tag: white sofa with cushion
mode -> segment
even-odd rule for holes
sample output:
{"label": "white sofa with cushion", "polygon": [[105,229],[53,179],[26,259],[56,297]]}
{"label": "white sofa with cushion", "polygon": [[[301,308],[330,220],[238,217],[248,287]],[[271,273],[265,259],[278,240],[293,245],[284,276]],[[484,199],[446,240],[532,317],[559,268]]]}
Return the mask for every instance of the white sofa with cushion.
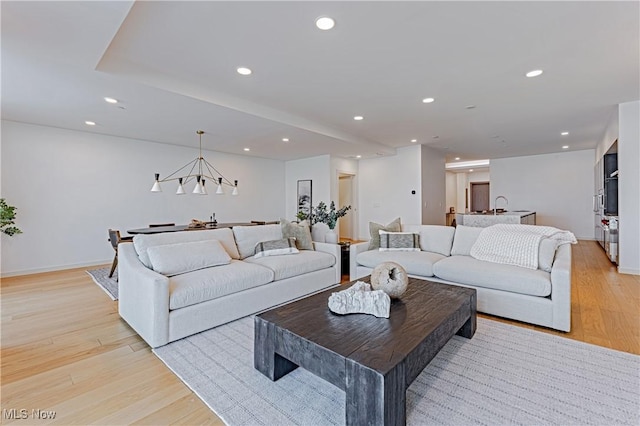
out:
{"label": "white sofa with cushion", "polygon": [[477,309],[481,312],[569,332],[571,323],[571,244],[558,244],[545,238],[540,242],[538,255],[539,267],[534,269],[476,259],[470,255],[473,246],[484,228],[462,226],[454,227],[431,225],[402,225],[402,232],[419,233],[419,251],[382,251],[378,249],[369,249],[370,242],[352,244],[350,248],[350,279],[354,280],[370,274],[375,266],[388,260],[401,264],[410,276],[432,281],[475,288],[477,292]]}
{"label": "white sofa with cushion", "polygon": [[255,226],[239,226],[232,229],[200,230],[135,236],[132,244],[120,244],[119,249],[119,314],[151,347],[157,347],[182,338],[330,287],[340,282],[340,245],[313,242],[314,250],[290,249],[299,252],[292,254],[264,255],[289,251],[288,247],[266,250],[254,256],[257,243],[274,241],[286,244],[281,225],[259,225]]}

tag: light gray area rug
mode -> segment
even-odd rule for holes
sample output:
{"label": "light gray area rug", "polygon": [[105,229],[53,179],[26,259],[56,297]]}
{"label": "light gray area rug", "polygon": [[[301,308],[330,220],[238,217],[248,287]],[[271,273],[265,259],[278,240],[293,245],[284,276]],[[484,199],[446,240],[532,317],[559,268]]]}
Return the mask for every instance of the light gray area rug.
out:
{"label": "light gray area rug", "polygon": [[116,270],[111,278],[108,277],[110,271],[110,267],[106,268],[102,268],[90,270],[85,271],[91,276],[93,280],[99,287],[103,289],[112,300],[118,300],[118,295],[117,268]]}
{"label": "light gray area rug", "polygon": [[[489,320],[479,318],[477,332],[471,340],[455,336],[416,379],[407,391],[407,425],[504,425],[508,424],[613,425],[640,425],[640,357]],[[342,425],[345,418],[345,393],[327,382],[300,368],[274,383],[253,368],[253,317],[247,317],[155,349],[154,353],[192,389],[211,409],[229,425]]]}

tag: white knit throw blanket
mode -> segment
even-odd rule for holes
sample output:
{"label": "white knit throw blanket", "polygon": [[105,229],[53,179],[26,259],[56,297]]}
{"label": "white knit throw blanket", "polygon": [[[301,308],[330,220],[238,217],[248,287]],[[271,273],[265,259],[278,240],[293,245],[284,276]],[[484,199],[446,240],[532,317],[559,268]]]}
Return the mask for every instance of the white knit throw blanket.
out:
{"label": "white knit throw blanket", "polygon": [[492,262],[519,266],[531,269],[538,269],[538,257],[540,244],[543,238],[549,238],[556,241],[556,246],[567,243],[575,244],[577,241],[573,233],[552,227],[544,226],[512,224],[496,224],[482,230],[470,251],[470,255],[477,259]]}

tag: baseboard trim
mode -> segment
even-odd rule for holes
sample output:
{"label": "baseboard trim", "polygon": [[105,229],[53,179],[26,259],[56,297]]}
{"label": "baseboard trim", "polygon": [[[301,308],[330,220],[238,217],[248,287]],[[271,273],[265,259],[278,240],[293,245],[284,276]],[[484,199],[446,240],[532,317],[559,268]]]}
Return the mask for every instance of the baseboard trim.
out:
{"label": "baseboard trim", "polygon": [[111,264],[113,260],[111,257],[111,259],[101,260],[97,260],[89,262],[85,262],[73,264],[62,265],[52,266],[41,268],[36,268],[21,270],[5,272],[0,273],[0,278],[4,278],[42,273],[52,272],[71,269],[82,268],[107,264]]}
{"label": "baseboard trim", "polygon": [[618,272],[622,274],[636,275],[640,275],[640,270],[636,269],[628,268],[618,267]]}

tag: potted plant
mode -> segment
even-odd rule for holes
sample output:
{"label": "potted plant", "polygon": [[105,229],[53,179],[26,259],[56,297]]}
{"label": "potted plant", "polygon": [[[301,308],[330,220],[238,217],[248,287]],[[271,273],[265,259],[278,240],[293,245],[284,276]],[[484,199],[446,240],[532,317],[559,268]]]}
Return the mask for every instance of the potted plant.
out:
{"label": "potted plant", "polygon": [[332,200],[329,207],[323,202],[319,202],[318,206],[313,208],[312,224],[319,223],[323,223],[327,225],[330,231],[325,236],[325,242],[336,244],[338,239],[334,229],[338,219],[346,215],[347,211],[351,209],[351,206],[345,206],[337,210],[336,209],[335,204]]}
{"label": "potted plant", "polygon": [[13,206],[7,204],[4,198],[0,198],[0,229],[2,233],[11,236],[22,233],[20,229],[14,226],[15,222],[16,212],[17,208]]}
{"label": "potted plant", "polygon": [[308,219],[309,217],[309,215],[303,211],[299,211],[296,215],[296,219],[297,218],[299,222],[301,222]]}

